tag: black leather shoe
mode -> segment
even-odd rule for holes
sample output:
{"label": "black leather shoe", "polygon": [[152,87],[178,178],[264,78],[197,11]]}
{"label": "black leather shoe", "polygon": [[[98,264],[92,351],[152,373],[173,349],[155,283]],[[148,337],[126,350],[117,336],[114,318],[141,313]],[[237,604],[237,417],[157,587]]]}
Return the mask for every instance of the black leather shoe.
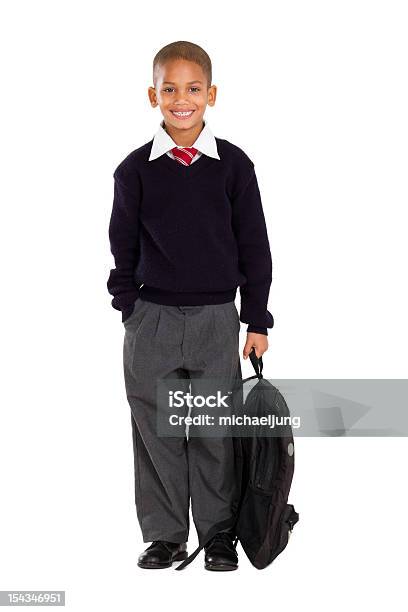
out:
{"label": "black leather shoe", "polygon": [[138,563],[139,567],[147,569],[157,569],[171,567],[173,562],[186,559],[188,555],[185,543],[181,544],[162,541],[155,541],[139,556]]}
{"label": "black leather shoe", "polygon": [[233,534],[222,532],[215,535],[205,548],[205,569],[217,571],[227,571],[236,570],[238,567],[238,556],[233,543]]}

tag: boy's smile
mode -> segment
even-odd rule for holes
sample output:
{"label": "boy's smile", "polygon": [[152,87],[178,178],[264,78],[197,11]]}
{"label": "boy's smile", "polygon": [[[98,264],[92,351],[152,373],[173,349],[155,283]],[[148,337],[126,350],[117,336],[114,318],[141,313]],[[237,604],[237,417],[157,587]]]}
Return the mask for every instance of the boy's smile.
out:
{"label": "boy's smile", "polygon": [[177,145],[186,147],[193,145],[203,127],[203,118],[207,105],[213,106],[216,98],[216,86],[209,84],[202,68],[194,62],[186,60],[171,60],[162,65],[157,66],[155,74],[155,86],[148,89],[149,100],[153,108],[159,106],[164,119],[165,129]]}
{"label": "boy's smile", "polygon": [[194,111],[194,109],[191,110],[186,111],[182,111],[172,110],[170,112],[179,119],[184,120],[185,120],[191,117],[191,116]]}

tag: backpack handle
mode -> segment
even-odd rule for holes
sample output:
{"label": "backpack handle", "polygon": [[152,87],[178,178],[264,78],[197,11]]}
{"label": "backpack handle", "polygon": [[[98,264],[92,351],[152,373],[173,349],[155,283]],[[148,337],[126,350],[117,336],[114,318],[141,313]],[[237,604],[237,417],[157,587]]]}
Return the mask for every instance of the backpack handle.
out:
{"label": "backpack handle", "polygon": [[255,350],[253,347],[249,355],[250,359],[250,360],[255,371],[256,375],[259,379],[262,379],[263,377],[262,373],[263,369],[263,365],[262,356],[258,358],[256,355]]}

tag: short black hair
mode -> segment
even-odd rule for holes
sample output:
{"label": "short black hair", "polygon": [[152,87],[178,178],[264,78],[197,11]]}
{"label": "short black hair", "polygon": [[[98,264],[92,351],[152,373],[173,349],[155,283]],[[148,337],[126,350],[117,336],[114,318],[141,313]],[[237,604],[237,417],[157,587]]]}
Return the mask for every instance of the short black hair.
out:
{"label": "short black hair", "polygon": [[177,41],[168,44],[158,51],[153,60],[153,81],[155,84],[156,75],[156,71],[159,66],[163,66],[167,62],[173,60],[181,59],[193,62],[201,66],[205,75],[206,75],[208,88],[212,82],[212,65],[210,57],[202,47],[194,43],[186,41]]}

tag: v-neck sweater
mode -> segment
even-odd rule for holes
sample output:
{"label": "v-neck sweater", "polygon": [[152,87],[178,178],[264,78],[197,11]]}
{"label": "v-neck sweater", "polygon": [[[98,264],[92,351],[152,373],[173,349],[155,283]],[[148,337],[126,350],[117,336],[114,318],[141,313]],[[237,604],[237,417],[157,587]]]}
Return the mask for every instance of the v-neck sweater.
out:
{"label": "v-neck sweater", "polygon": [[110,272],[107,287],[113,297],[112,306],[121,311],[124,322],[131,313],[138,298],[160,304],[176,306],[218,304],[234,301],[238,287],[240,291],[240,321],[249,325],[247,330],[267,335],[267,328],[273,328],[274,320],[267,307],[272,278],[272,262],[266,224],[254,164],[242,149],[226,140],[216,138],[219,160],[203,154],[193,164],[186,166],[164,154],[156,159],[148,161],[153,140],[133,151],[114,170],[114,196],[109,228],[109,239],[116,266]]}

